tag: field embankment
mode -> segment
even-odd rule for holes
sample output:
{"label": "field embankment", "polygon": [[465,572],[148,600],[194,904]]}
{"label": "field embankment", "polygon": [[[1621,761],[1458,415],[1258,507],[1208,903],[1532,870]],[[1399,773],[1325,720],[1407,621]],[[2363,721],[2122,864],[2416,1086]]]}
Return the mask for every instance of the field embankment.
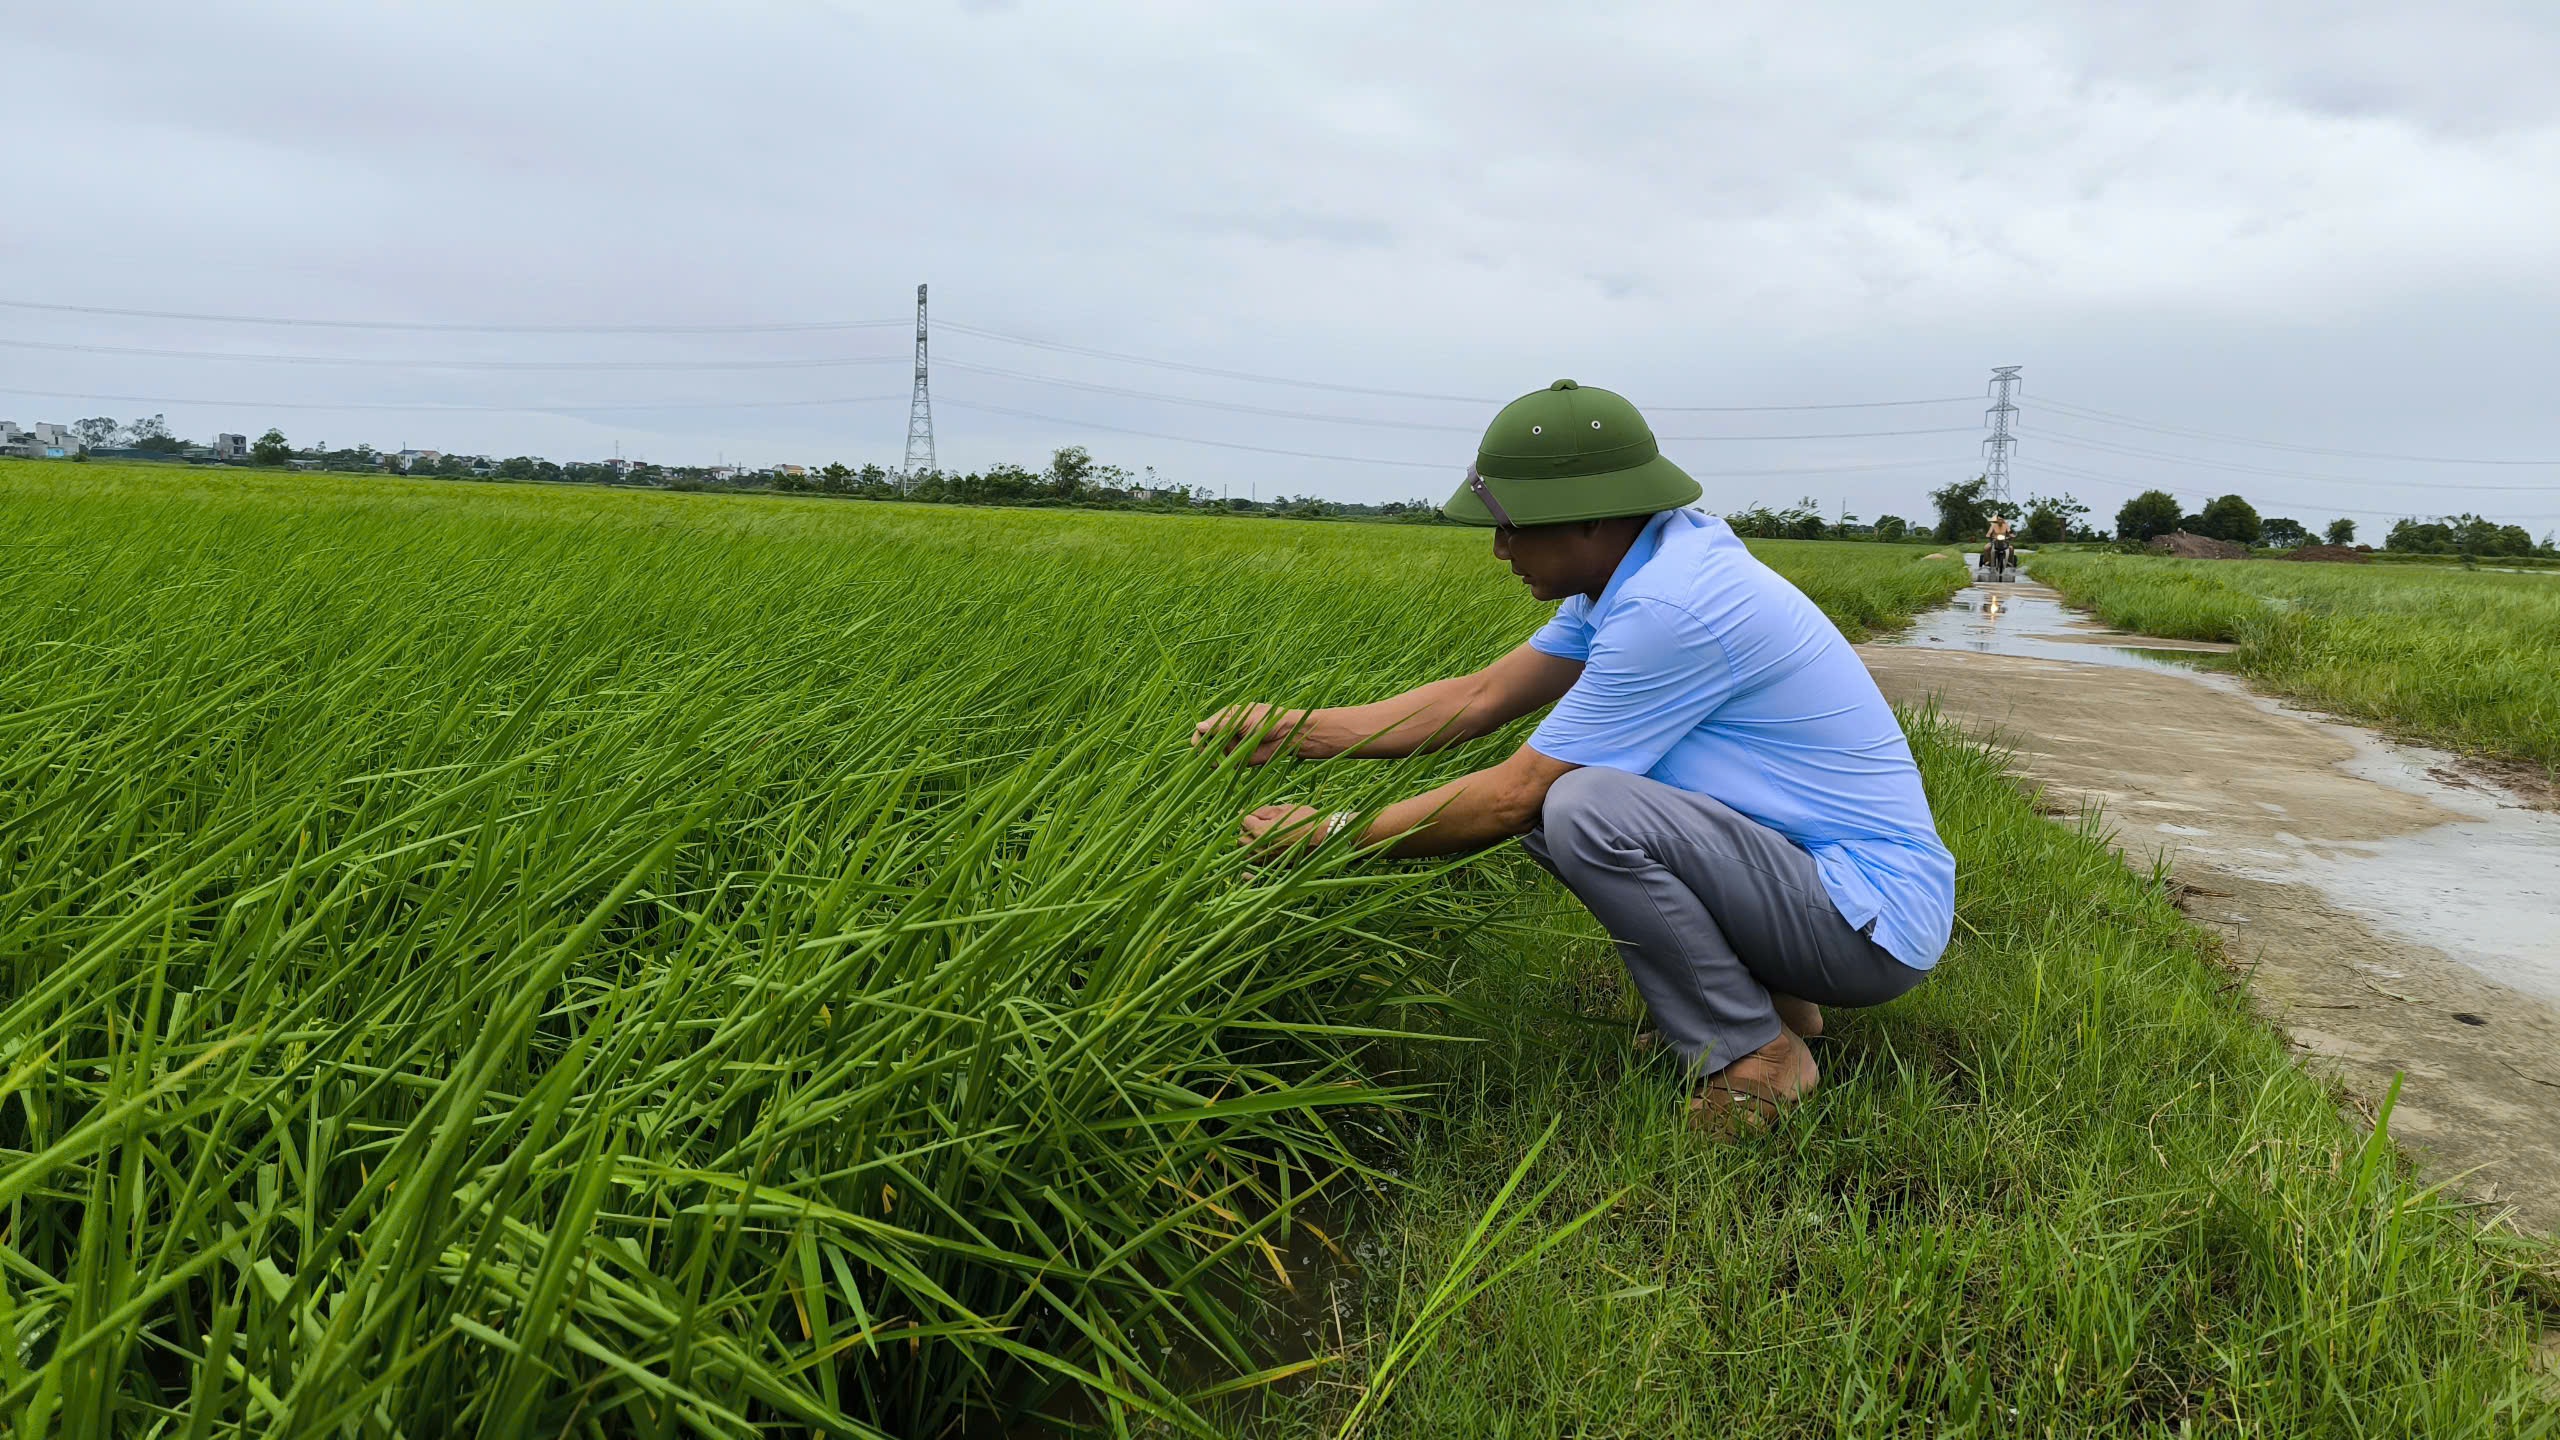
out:
{"label": "field embankment", "polygon": [[2560,771],[2560,583],[2538,574],[2505,574],[2431,566],[2323,566],[2260,562],[2198,562],[2103,554],[2051,552],[2034,561],[2033,575],[2119,629],[2163,637],[2237,642],[2237,668],[2271,690],[2408,736],[2461,750],[2493,754]]}
{"label": "field embankment", "polygon": [[[2531,1433],[2532,1275],[2410,1184],[2241,1013],[2198,934],[2094,840],[2043,822],[1984,754],[1925,724],[1918,743],[1964,878],[1962,941],[1941,978],[1885,1012],[1843,1019],[1823,1098],[1769,1142],[1717,1150],[1684,1134],[1670,1077],[1627,1064],[1614,960],[1516,848],[1453,867],[1246,869],[1228,842],[1237,812],[1276,798],[1367,806],[1477,763],[1498,741],[1408,765],[1237,769],[1186,747],[1191,720],[1223,701],[1361,699],[1498,654],[1540,618],[1472,533],[274,477],[168,475],[52,465],[0,470],[0,1019],[0,1413],[16,1434],[935,1434],[1070,1394],[1189,1429],[1187,1390],[1267,1360],[1257,1283],[1311,1207],[1359,1225],[1370,1303],[1340,1331],[1344,1380],[1410,1321],[1402,1279],[1442,1274],[1490,1191],[1559,1115],[1539,1176],[1560,1216],[1624,1190],[1616,1208],[1452,1319],[1374,1423],[1434,1435],[1546,1414],[1550,1430],[1825,1429],[2138,1432],[2232,1423],[2265,1433]],[[1890,546],[1771,547],[1770,554],[1851,625],[1878,623],[1961,580]],[[1348,1389],[1319,1384],[1269,1398],[1272,1425],[1319,1420]]]}

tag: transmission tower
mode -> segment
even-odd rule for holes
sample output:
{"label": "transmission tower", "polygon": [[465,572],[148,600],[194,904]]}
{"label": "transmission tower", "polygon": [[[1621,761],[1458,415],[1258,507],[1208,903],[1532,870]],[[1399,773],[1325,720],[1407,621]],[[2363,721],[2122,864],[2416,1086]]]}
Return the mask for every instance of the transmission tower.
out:
{"label": "transmission tower", "polygon": [[920,477],[935,472],[936,464],[928,381],[927,286],[919,283],[917,290],[914,381],[902,476],[902,490],[910,486]]}
{"label": "transmission tower", "polygon": [[2018,409],[2011,401],[2019,383],[2019,366],[2006,366],[1993,369],[1990,392],[1996,403],[1986,412],[1990,431],[1984,443],[1986,461],[1984,477],[1987,482],[1986,504],[1992,514],[2014,518],[2009,479],[2010,452],[2016,442],[2012,427]]}

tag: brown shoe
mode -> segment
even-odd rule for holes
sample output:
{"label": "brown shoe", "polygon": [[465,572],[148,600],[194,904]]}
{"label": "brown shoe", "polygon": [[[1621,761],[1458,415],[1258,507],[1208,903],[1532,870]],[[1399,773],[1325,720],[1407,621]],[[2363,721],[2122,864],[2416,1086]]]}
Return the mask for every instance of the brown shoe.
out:
{"label": "brown shoe", "polygon": [[1688,1119],[1691,1129],[1728,1137],[1765,1128],[1816,1088],[1820,1071],[1802,1038],[1783,1027],[1779,1037],[1706,1078],[1687,1106]]}

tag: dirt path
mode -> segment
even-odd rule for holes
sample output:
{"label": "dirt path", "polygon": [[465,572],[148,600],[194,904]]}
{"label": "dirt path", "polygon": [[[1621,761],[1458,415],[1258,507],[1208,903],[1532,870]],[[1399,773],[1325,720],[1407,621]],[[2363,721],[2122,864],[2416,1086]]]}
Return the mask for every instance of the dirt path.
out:
{"label": "dirt path", "polygon": [[2560,1232],[2560,818],[2458,771],[2448,759],[2255,697],[2234,681],[2140,650],[2218,650],[2122,636],[2073,617],[2050,591],[2030,584],[1970,590],[1900,642],[1860,648],[1887,696],[1908,703],[1936,695],[1944,712],[2016,747],[2016,769],[2063,799],[2101,802],[2123,848],[2142,861],[2167,850],[2194,918],[2220,929],[2264,1010],[2369,1102],[2406,1074],[2392,1132],[2419,1152],[2433,1173],[2539,1231]]}

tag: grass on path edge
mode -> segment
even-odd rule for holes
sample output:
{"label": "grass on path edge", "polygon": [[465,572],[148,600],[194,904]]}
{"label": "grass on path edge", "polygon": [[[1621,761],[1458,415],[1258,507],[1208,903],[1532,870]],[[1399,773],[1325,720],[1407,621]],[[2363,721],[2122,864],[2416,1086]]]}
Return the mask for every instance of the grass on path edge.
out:
{"label": "grass on path edge", "polygon": [[2138,634],[2237,643],[2234,659],[2241,674],[2276,693],[2431,744],[2522,761],[2560,779],[2560,583],[2546,577],[2416,566],[2391,568],[2260,561],[2188,561],[2089,553],[2047,553],[2033,561],[2032,576],[2113,626]]}

